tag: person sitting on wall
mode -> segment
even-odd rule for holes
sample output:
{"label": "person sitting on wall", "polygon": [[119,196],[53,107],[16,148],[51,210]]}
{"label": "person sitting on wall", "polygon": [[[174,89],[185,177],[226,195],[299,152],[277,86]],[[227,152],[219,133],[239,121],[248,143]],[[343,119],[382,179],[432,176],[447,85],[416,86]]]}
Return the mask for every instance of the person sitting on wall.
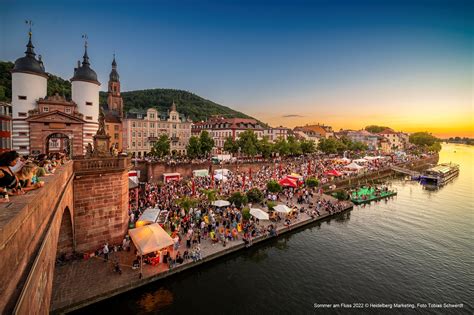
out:
{"label": "person sitting on wall", "polygon": [[37,170],[37,166],[34,163],[30,162],[26,162],[28,163],[24,164],[17,174],[17,177],[21,186],[23,191],[28,191],[40,188],[44,186],[44,182],[40,181],[37,180],[36,174]]}
{"label": "person sitting on wall", "polygon": [[11,169],[11,167],[14,167],[18,161],[20,155],[15,151],[9,151],[1,154],[0,157],[0,194],[7,195],[5,194],[12,195],[19,195],[24,193],[21,189],[19,181],[17,177]]}

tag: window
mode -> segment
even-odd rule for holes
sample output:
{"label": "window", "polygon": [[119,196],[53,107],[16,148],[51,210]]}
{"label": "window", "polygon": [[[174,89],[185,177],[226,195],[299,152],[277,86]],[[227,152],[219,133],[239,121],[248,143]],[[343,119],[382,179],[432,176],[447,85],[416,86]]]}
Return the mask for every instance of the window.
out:
{"label": "window", "polygon": [[119,130],[119,126],[117,125],[115,125],[114,128],[115,131],[118,131]]}
{"label": "window", "polygon": [[150,119],[154,119],[154,114],[150,114]]}
{"label": "window", "polygon": [[150,123],[150,128],[154,128],[154,126],[155,128],[154,123]]}
{"label": "window", "polygon": [[141,147],[141,142],[138,142],[138,146]]}
{"label": "window", "polygon": [[65,109],[65,113],[66,113],[70,114],[71,112],[71,108],[67,108]]}
{"label": "window", "polygon": [[21,150],[25,150],[28,148],[25,146],[19,146],[19,149]]}
{"label": "window", "polygon": [[25,96],[20,96],[19,94],[18,99],[21,100],[27,100],[27,97]]}
{"label": "window", "polygon": [[93,119],[92,116],[86,116],[86,120],[92,120]]}
{"label": "window", "polygon": [[44,126],[49,126],[49,123],[44,123]]}
{"label": "window", "polygon": [[43,112],[49,112],[49,107],[43,107]]}
{"label": "window", "polygon": [[173,124],[173,129],[176,129],[176,124]]}
{"label": "window", "polygon": [[135,137],[135,132],[132,132],[132,137]]}
{"label": "window", "polygon": [[135,122],[132,122],[132,127],[136,127],[136,126]]}
{"label": "window", "polygon": [[27,136],[27,133],[25,132],[19,132],[19,136]]}
{"label": "window", "polygon": [[142,119],[142,114],[137,114],[137,118],[140,119]]}
{"label": "window", "polygon": [[114,134],[114,139],[119,139],[119,134],[117,133]]}
{"label": "window", "polygon": [[138,132],[138,137],[141,137],[141,132]]}
{"label": "window", "polygon": [[21,112],[19,112],[18,115],[20,117],[27,117],[27,113]]}
{"label": "window", "polygon": [[94,104],[91,102],[87,102],[86,100],[86,105],[91,106]]}
{"label": "window", "polygon": [[92,137],[95,135],[91,133],[86,133],[86,136],[88,137]]}
{"label": "window", "polygon": [[132,142],[132,147],[135,147],[135,142]]}

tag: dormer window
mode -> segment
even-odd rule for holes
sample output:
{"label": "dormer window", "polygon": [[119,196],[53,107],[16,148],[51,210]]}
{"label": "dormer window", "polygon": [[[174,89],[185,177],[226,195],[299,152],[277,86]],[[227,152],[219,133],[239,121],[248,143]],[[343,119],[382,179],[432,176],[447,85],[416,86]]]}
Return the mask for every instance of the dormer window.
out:
{"label": "dormer window", "polygon": [[142,114],[137,114],[137,118],[140,119],[142,119]]}
{"label": "dormer window", "polygon": [[71,112],[71,108],[67,108],[65,109],[65,113],[66,113],[70,114]]}
{"label": "dormer window", "polygon": [[43,112],[49,112],[49,107],[43,107]]}

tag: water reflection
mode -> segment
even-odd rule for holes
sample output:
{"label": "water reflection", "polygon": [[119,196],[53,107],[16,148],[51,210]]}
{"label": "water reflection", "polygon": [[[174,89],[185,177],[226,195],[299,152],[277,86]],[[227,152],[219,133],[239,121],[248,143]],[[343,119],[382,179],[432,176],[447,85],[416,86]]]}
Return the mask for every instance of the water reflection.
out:
{"label": "water reflection", "polygon": [[156,291],[149,292],[142,295],[137,301],[137,306],[142,312],[140,313],[149,313],[159,311],[168,306],[172,304],[174,299],[173,294],[169,289],[161,288]]}

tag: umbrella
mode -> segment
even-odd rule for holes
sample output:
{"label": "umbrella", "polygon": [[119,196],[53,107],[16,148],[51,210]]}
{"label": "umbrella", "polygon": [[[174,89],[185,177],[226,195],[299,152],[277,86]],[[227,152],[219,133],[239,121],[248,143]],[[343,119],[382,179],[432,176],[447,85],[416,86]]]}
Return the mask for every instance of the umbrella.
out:
{"label": "umbrella", "polygon": [[285,213],[287,214],[291,212],[292,210],[288,207],[285,205],[281,204],[276,206],[275,205],[274,210],[281,213]]}
{"label": "umbrella", "polygon": [[230,204],[230,202],[225,200],[219,200],[215,201],[211,204],[217,207],[222,207],[229,206]]}
{"label": "umbrella", "polygon": [[256,208],[251,208],[250,210],[250,214],[256,218],[260,220],[269,220],[269,214],[260,209]]}

